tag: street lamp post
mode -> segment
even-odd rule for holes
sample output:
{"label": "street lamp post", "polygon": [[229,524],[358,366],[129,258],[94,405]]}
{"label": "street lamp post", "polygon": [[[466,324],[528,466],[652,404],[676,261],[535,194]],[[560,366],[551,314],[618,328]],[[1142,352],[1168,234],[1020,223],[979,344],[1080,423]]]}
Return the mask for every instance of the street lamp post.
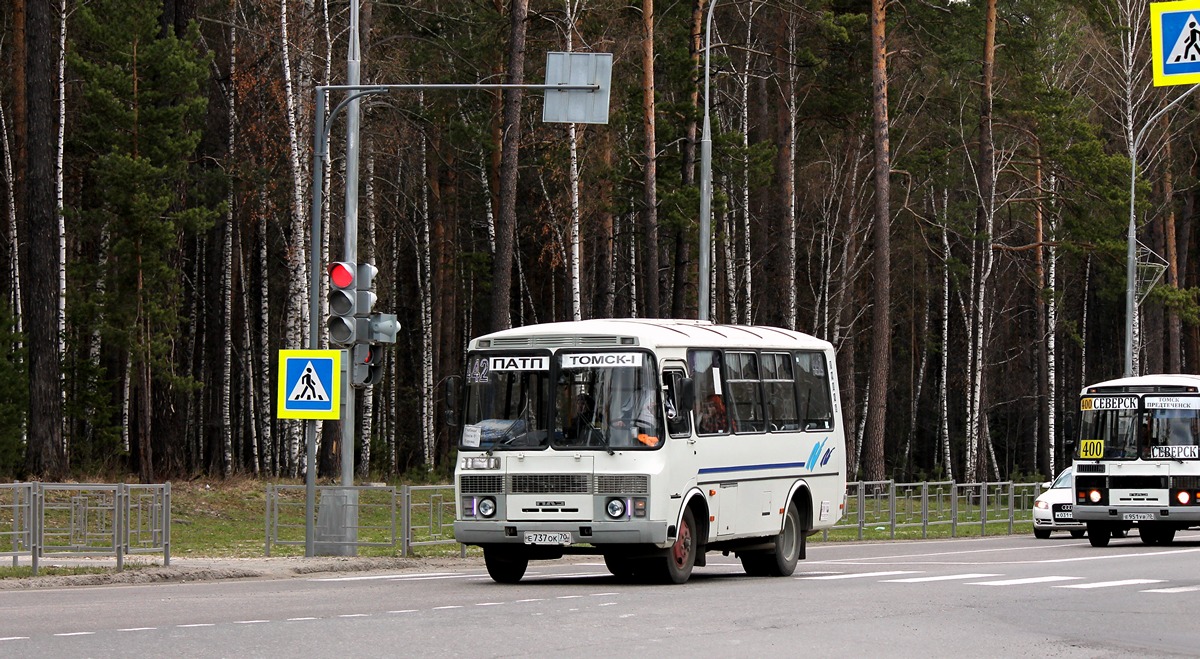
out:
{"label": "street lamp post", "polygon": [[710,87],[709,67],[713,13],[717,0],[710,0],[706,21],[705,37],[704,90],[704,102],[701,147],[699,240],[698,320],[709,320],[711,280],[711,210],[712,188],[712,151],[709,91]]}
{"label": "street lamp post", "polygon": [[1136,287],[1137,257],[1136,218],[1135,201],[1137,174],[1137,156],[1143,139],[1148,131],[1166,112],[1193,92],[1198,86],[1192,86],[1149,118],[1140,130],[1133,141],[1130,151],[1131,170],[1130,177],[1129,223],[1127,231],[1127,253],[1126,320],[1124,377],[1133,377],[1134,335],[1134,319],[1137,312],[1137,294]]}

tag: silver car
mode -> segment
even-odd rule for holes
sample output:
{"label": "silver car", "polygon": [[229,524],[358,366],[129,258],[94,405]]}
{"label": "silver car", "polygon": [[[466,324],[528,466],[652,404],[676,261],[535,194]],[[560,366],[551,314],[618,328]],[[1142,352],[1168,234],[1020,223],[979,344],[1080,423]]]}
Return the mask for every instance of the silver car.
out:
{"label": "silver car", "polygon": [[1085,535],[1086,527],[1083,523],[1074,521],[1072,511],[1074,496],[1072,467],[1068,467],[1061,472],[1053,482],[1044,484],[1047,489],[1035,499],[1033,511],[1034,535],[1040,539],[1048,539],[1053,531],[1069,531],[1072,537],[1080,538]]}

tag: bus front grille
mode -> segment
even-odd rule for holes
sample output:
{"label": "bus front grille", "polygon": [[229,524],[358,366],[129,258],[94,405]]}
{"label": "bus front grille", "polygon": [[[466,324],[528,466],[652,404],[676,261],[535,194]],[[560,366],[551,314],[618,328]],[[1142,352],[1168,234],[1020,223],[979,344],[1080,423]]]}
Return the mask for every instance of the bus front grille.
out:
{"label": "bus front grille", "polygon": [[1173,476],[1171,479],[1171,487],[1175,489],[1200,490],[1200,476]]}
{"label": "bus front grille", "polygon": [[645,475],[629,474],[602,474],[596,476],[597,484],[597,494],[627,494],[631,495],[648,494],[649,490],[648,483],[649,477]]}
{"label": "bus front grille", "polygon": [[493,475],[463,475],[460,479],[460,487],[462,495],[491,494],[503,493],[503,476],[497,474]]}
{"label": "bus front grille", "polygon": [[591,492],[591,474],[509,474],[509,494],[540,494],[544,493],[581,494],[587,494]]}

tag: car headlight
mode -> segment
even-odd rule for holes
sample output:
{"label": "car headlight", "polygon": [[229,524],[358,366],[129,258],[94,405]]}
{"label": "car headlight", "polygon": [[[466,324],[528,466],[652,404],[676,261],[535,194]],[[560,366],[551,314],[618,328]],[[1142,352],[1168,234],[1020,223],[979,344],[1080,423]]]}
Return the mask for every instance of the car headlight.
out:
{"label": "car headlight", "polygon": [[617,498],[608,499],[606,506],[606,511],[609,517],[614,519],[618,519],[624,516],[626,510],[626,506],[624,500]]}
{"label": "car headlight", "polygon": [[480,500],[478,504],[478,511],[481,516],[486,518],[490,518],[495,515],[497,508],[495,500],[490,497],[487,497]]}
{"label": "car headlight", "polygon": [[1049,509],[1049,504],[1045,501],[1039,499],[1035,501],[1034,507],[1038,509]]}

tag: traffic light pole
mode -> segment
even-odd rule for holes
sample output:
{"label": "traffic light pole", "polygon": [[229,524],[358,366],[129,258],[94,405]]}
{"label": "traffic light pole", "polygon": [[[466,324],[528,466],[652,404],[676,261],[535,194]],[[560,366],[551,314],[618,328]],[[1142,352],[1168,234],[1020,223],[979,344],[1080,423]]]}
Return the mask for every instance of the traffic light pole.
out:
{"label": "traffic light pole", "polygon": [[[530,90],[607,92],[608,79],[604,78],[604,84],[410,84],[358,85],[357,30],[352,30],[350,85],[320,85],[316,87],[313,161],[311,176],[310,319],[309,348],[319,348],[321,275],[323,271],[320,251],[322,230],[321,212],[324,195],[324,168],[328,155],[329,129],[338,113],[345,107],[352,106],[348,128],[346,215],[344,242],[344,261],[357,264],[357,167],[358,123],[357,100],[365,96],[407,90],[483,90],[526,89]],[[306,464],[306,556],[315,556],[316,470],[316,423],[310,420],[305,422]],[[346,487],[353,484],[354,387],[347,385],[344,400],[346,412],[342,419],[342,482]],[[348,93],[326,116],[327,94],[339,91]],[[598,124],[594,117],[579,120]],[[607,122],[607,105],[602,119]],[[354,350],[346,352],[352,360]]]}

